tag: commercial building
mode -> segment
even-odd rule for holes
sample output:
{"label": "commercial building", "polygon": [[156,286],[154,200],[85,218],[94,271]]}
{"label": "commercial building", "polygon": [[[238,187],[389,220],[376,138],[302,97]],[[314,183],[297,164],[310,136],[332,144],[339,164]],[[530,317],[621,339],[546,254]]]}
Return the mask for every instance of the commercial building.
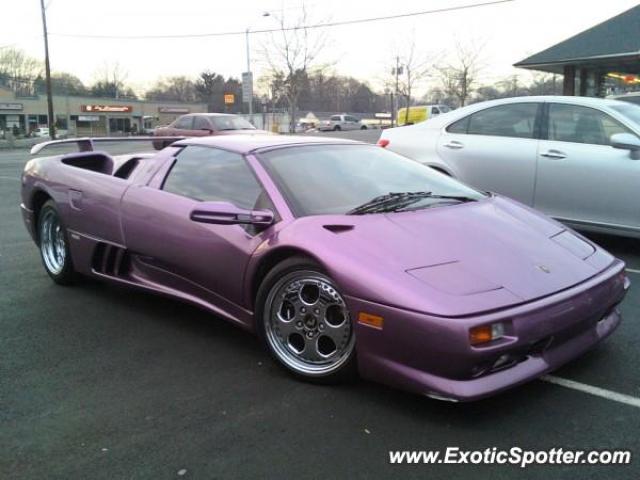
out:
{"label": "commercial building", "polygon": [[[106,98],[67,96],[54,95],[53,100],[56,125],[59,130],[65,130],[74,135],[123,135],[143,132],[159,124],[168,124],[180,115],[197,112],[207,112],[207,106],[203,103],[185,103]],[[17,95],[11,90],[0,87],[0,131],[18,131],[22,134],[27,134],[39,127],[48,126],[47,103],[46,95],[39,95],[26,97]]]}
{"label": "commercial building", "polygon": [[609,94],[640,90],[640,5],[639,5],[551,47],[514,64],[518,67],[564,75],[563,95],[598,96],[605,96]]}

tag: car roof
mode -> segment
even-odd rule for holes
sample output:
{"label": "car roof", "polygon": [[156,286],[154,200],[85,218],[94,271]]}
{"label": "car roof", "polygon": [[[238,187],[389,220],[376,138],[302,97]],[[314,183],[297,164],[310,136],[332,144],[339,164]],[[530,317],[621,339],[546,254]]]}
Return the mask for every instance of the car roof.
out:
{"label": "car roof", "polygon": [[257,151],[291,146],[306,145],[319,145],[357,144],[366,145],[365,143],[352,140],[332,138],[330,137],[320,137],[296,135],[282,135],[259,133],[254,134],[233,134],[190,138],[174,143],[173,146],[193,145],[215,147],[240,153],[245,154]]}
{"label": "car roof", "polygon": [[562,103],[597,108],[601,109],[618,105],[626,105],[627,103],[619,100],[577,96],[560,96],[549,95],[545,96],[526,96],[512,97],[485,101],[472,104],[441,114],[434,118],[427,121],[418,123],[414,126],[424,126],[424,128],[431,128],[440,127],[474,112],[495,106],[508,104],[530,102],[547,102]]}
{"label": "car roof", "polygon": [[195,112],[183,115],[183,117],[188,116],[193,116],[197,115],[199,116],[220,117],[227,117],[231,116],[234,117],[238,117],[239,115],[227,113],[218,113],[198,112]]}

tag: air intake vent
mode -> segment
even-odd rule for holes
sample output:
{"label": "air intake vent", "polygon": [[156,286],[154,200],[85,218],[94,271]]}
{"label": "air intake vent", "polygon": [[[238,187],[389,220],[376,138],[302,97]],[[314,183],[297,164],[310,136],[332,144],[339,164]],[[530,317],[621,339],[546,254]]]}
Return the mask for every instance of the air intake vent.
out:
{"label": "air intake vent", "polygon": [[323,228],[337,234],[353,230],[354,226],[352,225],[337,224],[334,224],[330,225],[323,225]]}
{"label": "air intake vent", "polygon": [[101,274],[116,277],[121,277],[129,274],[130,263],[129,255],[125,249],[106,243],[99,243],[96,247],[94,254],[92,265],[94,272]]}

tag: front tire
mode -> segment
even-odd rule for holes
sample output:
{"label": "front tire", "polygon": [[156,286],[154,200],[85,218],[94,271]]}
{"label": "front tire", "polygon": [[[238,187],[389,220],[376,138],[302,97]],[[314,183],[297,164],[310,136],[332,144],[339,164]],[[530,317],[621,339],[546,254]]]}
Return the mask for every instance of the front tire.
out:
{"label": "front tire", "polygon": [[75,278],[75,272],[72,261],[70,252],[67,232],[65,228],[55,204],[52,200],[48,200],[42,207],[38,216],[38,236],[41,258],[45,269],[49,276],[57,283],[63,285],[68,285],[72,283]]}
{"label": "front tire", "polygon": [[355,336],[351,317],[343,298],[332,279],[314,262],[303,257],[293,257],[277,265],[265,278],[260,287],[257,298],[256,320],[259,334],[270,353],[277,363],[298,378],[314,382],[329,383],[351,379],[356,374],[355,345]]}

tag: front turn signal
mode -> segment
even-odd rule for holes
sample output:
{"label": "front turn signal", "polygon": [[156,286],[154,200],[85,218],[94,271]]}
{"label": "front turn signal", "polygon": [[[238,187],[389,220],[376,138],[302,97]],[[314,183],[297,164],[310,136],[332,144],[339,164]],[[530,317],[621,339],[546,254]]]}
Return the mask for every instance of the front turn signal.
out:
{"label": "front turn signal", "polygon": [[495,323],[493,324],[483,325],[471,328],[469,331],[469,341],[471,345],[477,345],[490,342],[498,339],[504,337],[504,325],[501,323]]}

